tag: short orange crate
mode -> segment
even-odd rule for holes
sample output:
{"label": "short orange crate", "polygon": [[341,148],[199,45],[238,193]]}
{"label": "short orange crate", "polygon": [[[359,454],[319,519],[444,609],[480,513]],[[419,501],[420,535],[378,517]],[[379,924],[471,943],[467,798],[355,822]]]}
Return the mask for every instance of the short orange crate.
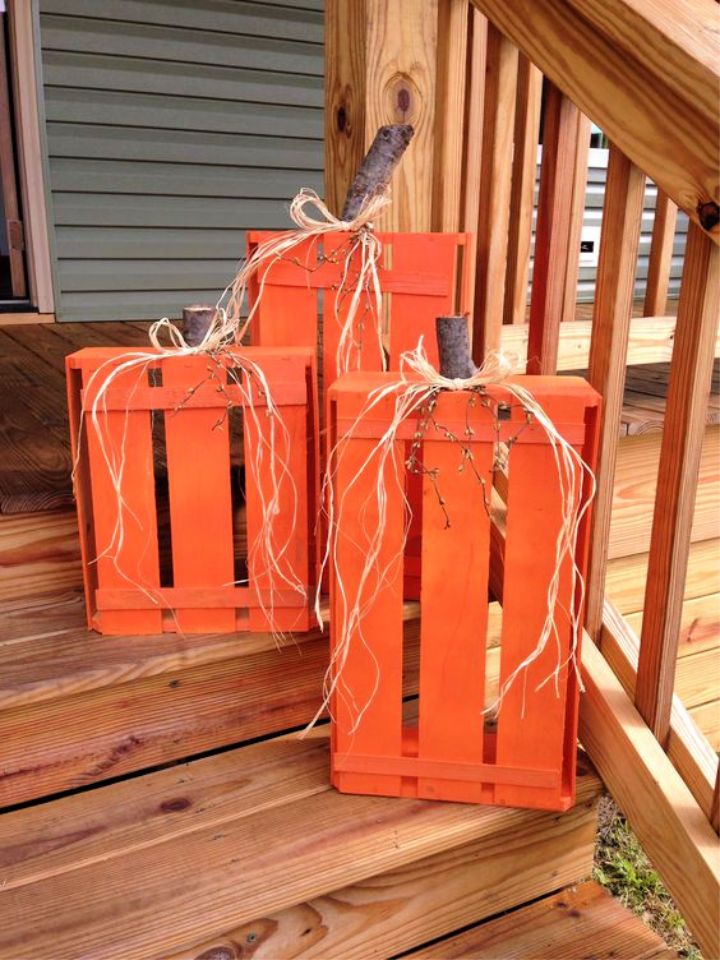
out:
{"label": "short orange crate", "polygon": [[[373,455],[377,440],[389,426],[394,403],[391,396],[372,410],[371,416],[358,422],[369,391],[393,380],[392,374],[354,374],[339,379],[329,391],[335,504],[339,511],[334,536],[334,567],[331,571],[331,641],[337,653],[340,635],[350,638],[333,701],[332,782],[342,792],[415,797],[564,810],[574,803],[579,684],[574,670],[563,667],[556,692],[553,681],[536,689],[571,649],[572,627],[567,619],[555,616],[559,635],[508,689],[495,723],[485,719],[484,707],[495,699],[488,667],[487,632],[490,582],[503,606],[498,679],[501,685],[535,648],[546,616],[548,584],[555,567],[561,500],[553,451],[540,425],[529,422],[503,386],[488,386],[487,396],[503,405],[504,419],[466,392],[440,392],[432,420],[442,428],[421,429],[417,413],[400,425],[395,458],[385,461],[386,518],[375,574],[362,581],[369,532],[378,528],[378,506],[368,494],[369,479],[355,482],[360,469]],[[420,676],[417,726],[403,726],[403,561],[399,562],[405,518],[402,472],[406,470],[407,442],[422,433],[424,468],[438,472],[423,475],[420,588]],[[530,389],[559,430],[592,469],[596,457],[598,396],[581,378],[517,376],[511,380]],[[497,443],[510,440],[505,519],[490,506]],[[572,597],[569,560],[561,572],[557,610],[581,604],[580,596]],[[589,520],[587,513],[578,540],[576,561],[584,574]],[[362,599],[357,626],[342,633],[351,596]],[[495,558],[505,556],[498,576],[491,576],[491,542]],[[472,468],[453,436],[472,453]]]}
{"label": "short orange crate", "polygon": [[[317,415],[313,354],[303,349],[246,348],[219,363],[202,356],[153,356],[153,349],[86,348],[66,358],[72,447],[77,464],[75,482],[89,627],[107,634],[307,630],[310,623],[310,600],[317,565],[314,536],[315,503],[318,488]],[[273,494],[273,478],[268,466],[271,429],[266,400],[257,377],[244,374],[240,356],[253,362],[263,372],[283,423],[275,432],[285,469],[277,470],[277,511],[269,528],[263,506]],[[280,566],[290,582],[270,578],[259,537],[270,528],[275,549],[284,545]],[[111,369],[126,365],[110,384],[97,407],[97,427],[91,414],[93,401]],[[120,469],[121,510],[106,459],[108,452]],[[235,377],[245,377],[253,399],[252,415]],[[132,353],[148,355],[147,363],[126,366]],[[246,478],[244,495],[238,478],[244,468]],[[239,557],[235,543],[246,544]]]}

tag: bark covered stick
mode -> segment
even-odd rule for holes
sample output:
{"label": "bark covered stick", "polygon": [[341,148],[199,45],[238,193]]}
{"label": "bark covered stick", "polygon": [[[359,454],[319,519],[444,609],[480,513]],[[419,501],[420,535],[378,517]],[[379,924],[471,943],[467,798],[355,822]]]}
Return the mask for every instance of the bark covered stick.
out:
{"label": "bark covered stick", "polygon": [[444,316],[436,318],[436,332],[439,355],[439,374],[449,379],[466,379],[472,376],[477,369],[472,360],[470,352],[470,341],[467,316]]}
{"label": "bark covered stick", "polygon": [[216,307],[210,304],[195,304],[183,308],[183,335],[189,346],[198,346],[203,340],[215,317]]}
{"label": "bark covered stick", "polygon": [[356,217],[367,200],[383,192],[387,188],[394,170],[401,158],[414,134],[414,128],[408,124],[392,124],[380,127],[357,172],[349,188],[341,216],[342,221],[351,221]]}

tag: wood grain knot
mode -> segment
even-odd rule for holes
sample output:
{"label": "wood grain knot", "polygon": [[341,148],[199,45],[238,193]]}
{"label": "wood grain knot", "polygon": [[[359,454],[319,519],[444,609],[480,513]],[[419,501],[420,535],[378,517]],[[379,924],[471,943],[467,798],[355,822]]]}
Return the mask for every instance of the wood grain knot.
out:
{"label": "wood grain knot", "polygon": [[237,953],[230,948],[223,946],[216,947],[212,947],[196,957],[195,960],[237,960]]}
{"label": "wood grain knot", "polygon": [[188,798],[180,797],[164,801],[160,804],[160,810],[164,813],[179,812],[188,808],[193,804]]}
{"label": "wood grain knot", "polygon": [[403,73],[398,73],[388,81],[386,89],[386,100],[390,113],[390,119],[394,122],[416,122],[421,101],[418,90],[410,77]]}
{"label": "wood grain knot", "polygon": [[698,203],[697,208],[698,217],[701,225],[705,230],[712,230],[720,221],[720,206],[714,201],[702,201]]}
{"label": "wood grain knot", "polygon": [[347,124],[347,112],[344,106],[340,106],[337,110],[336,115],[336,124],[338,132],[342,133],[345,132]]}

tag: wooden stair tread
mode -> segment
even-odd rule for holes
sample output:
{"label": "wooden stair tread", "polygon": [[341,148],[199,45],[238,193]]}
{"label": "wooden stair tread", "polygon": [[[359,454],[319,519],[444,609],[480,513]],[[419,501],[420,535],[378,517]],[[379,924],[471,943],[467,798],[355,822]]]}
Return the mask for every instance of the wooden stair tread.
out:
{"label": "wooden stair tread", "polygon": [[[320,736],[305,742],[292,737],[270,740],[151,774],[0,816],[0,874],[4,880],[0,920],[0,955],[15,957],[142,957],[163,955],[260,917],[367,878],[522,824],[558,819],[556,814],[492,807],[342,795],[329,788],[327,742]],[[578,781],[578,805],[592,805],[602,786],[581,757]]]}
{"label": "wooden stair tread", "polygon": [[595,882],[587,882],[538,901],[410,954],[411,960],[500,960],[578,960],[582,958],[597,960],[668,960],[679,957],[659,936]]}

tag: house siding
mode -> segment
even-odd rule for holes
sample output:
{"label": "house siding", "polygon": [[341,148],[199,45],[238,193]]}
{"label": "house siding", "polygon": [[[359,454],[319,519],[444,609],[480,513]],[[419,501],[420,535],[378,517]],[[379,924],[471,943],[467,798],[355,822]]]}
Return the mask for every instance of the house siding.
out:
{"label": "house siding", "polygon": [[54,232],[57,315],[59,320],[148,319],[179,315],[183,305],[198,300],[214,301],[233,275],[245,248],[245,229],[287,226],[287,201],[302,185],[322,189],[323,145],[323,23],[321,0],[274,3],[231,0],[124,0],[38,0],[51,214]]}

